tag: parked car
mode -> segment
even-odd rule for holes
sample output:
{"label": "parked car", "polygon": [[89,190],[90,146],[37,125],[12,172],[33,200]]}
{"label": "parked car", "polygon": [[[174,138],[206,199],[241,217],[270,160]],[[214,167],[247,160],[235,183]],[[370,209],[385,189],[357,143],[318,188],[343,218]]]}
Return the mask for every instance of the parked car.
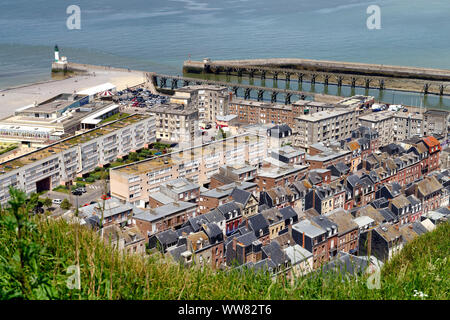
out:
{"label": "parked car", "polygon": [[60,199],[53,199],[52,202],[53,204],[60,205],[62,202],[62,200]]}
{"label": "parked car", "polygon": [[72,193],[74,195],[81,196],[82,194],[82,192],[81,191],[76,189],[77,190],[73,190]]}

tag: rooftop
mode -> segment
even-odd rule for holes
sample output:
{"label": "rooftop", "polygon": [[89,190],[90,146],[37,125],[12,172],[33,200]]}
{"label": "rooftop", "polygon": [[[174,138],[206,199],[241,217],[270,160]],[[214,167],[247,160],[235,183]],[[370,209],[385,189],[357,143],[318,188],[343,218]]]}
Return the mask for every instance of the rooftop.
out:
{"label": "rooftop", "polygon": [[135,216],[134,218],[151,222],[163,219],[169,215],[184,211],[190,209],[195,208],[196,204],[189,202],[180,201],[176,201],[153,209],[148,210]]}
{"label": "rooftop", "polygon": [[0,174],[3,173],[9,172],[15,169],[18,169],[24,166],[57,154],[78,145],[89,141],[93,139],[113,132],[132,124],[143,120],[150,117],[149,115],[135,114],[130,116],[83,133],[60,141],[56,143],[8,161],[4,162],[0,164]]}
{"label": "rooftop", "polygon": [[297,120],[312,122],[315,122],[328,119],[339,116],[345,114],[354,112],[352,110],[344,109],[340,109],[336,108],[331,111],[327,110],[328,111],[322,111],[311,114],[305,115],[299,115],[301,116],[294,118]]}
{"label": "rooftop", "polygon": [[325,233],[325,231],[324,230],[313,225],[311,223],[309,220],[303,220],[293,225],[292,228],[301,233],[305,233],[308,237],[313,238],[321,235]]}

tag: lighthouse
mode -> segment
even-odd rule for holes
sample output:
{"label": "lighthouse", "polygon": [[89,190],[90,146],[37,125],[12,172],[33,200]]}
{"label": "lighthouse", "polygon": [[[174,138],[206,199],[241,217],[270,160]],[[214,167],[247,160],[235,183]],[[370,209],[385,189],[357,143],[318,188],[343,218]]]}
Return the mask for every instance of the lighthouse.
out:
{"label": "lighthouse", "polygon": [[55,45],[54,52],[55,62],[59,62],[59,50],[57,45]]}
{"label": "lighthouse", "polygon": [[59,49],[57,45],[55,45],[54,50],[54,60],[52,63],[52,73],[62,72],[65,73],[67,72],[68,66],[67,58],[64,56],[60,57],[59,53]]}

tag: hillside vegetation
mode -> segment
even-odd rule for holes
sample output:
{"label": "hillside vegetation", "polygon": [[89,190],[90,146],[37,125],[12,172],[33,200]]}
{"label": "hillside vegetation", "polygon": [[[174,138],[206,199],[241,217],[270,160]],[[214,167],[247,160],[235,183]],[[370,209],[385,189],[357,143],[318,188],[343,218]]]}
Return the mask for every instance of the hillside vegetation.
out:
{"label": "hillside vegetation", "polygon": [[[13,189],[8,209],[0,210],[0,299],[211,299],[444,299],[448,299],[449,283],[449,250],[450,228],[447,223],[439,226],[434,232],[421,236],[405,246],[401,253],[382,268],[380,289],[367,289],[365,276],[347,279],[331,273],[317,277],[305,277],[297,279],[292,283],[282,278],[273,283],[268,275],[262,274],[214,271],[208,268],[186,269],[157,255],[151,257],[125,256],[104,243],[96,233],[84,227],[61,220],[56,221],[42,217],[28,215],[30,209],[25,207],[25,194]],[[81,280],[80,289],[68,289],[67,282],[72,273],[67,272],[70,265],[80,265]],[[421,297],[416,292],[423,292]]]}

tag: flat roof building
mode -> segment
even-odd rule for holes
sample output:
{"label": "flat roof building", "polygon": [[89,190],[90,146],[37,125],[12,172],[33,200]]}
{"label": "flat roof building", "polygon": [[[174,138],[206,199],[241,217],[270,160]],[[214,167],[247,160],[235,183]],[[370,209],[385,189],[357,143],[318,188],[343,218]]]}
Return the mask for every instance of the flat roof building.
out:
{"label": "flat roof building", "polygon": [[356,113],[354,110],[342,109],[335,109],[332,111],[322,111],[308,115],[302,115],[295,118],[294,134],[295,133],[293,145],[307,150],[312,144],[320,142],[326,142],[343,140],[351,137],[352,131],[356,129],[357,125],[356,120]]}

